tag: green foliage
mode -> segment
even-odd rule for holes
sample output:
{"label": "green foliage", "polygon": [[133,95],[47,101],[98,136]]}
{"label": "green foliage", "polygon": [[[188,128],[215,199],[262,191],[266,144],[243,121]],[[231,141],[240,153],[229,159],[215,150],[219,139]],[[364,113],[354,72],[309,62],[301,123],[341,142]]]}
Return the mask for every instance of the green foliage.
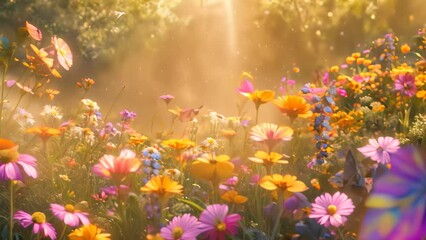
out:
{"label": "green foliage", "polygon": [[135,29],[142,29],[143,34],[145,35],[143,44],[147,44],[150,39],[154,36],[163,34],[167,29],[170,24],[179,22],[180,20],[173,10],[180,4],[181,0],[129,0],[125,1],[121,0],[63,0],[55,1],[33,0],[19,0],[17,1],[10,1],[4,4],[3,9],[0,13],[0,20],[9,23],[14,26],[22,26],[25,21],[28,20],[49,34],[55,33],[67,37],[74,49],[75,53],[80,52],[83,57],[90,60],[108,58],[116,54],[118,48],[123,45]]}

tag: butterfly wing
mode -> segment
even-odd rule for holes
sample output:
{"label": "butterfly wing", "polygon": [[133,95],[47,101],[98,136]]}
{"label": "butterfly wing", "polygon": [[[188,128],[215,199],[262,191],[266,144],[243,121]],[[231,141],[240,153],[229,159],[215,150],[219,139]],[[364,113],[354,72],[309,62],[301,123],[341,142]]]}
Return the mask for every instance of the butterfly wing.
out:
{"label": "butterfly wing", "polygon": [[27,21],[26,22],[26,30],[27,30],[29,35],[34,39],[37,41],[41,41],[42,39],[42,34],[41,30],[38,29],[38,28],[31,24]]}

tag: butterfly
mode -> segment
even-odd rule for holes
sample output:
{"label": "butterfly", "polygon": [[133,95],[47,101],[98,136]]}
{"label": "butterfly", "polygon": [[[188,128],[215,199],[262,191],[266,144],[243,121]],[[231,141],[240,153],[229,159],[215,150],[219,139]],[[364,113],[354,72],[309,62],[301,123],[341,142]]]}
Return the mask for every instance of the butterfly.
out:
{"label": "butterfly", "polygon": [[69,69],[73,64],[73,56],[69,46],[62,38],[58,38],[57,36],[53,36],[51,40],[51,42],[55,48],[57,54],[57,58],[60,64],[65,70],[69,70]]}
{"label": "butterfly", "polygon": [[347,154],[344,166],[343,179],[343,191],[347,193],[354,201],[359,202],[363,201],[366,197],[368,193],[364,176],[361,171],[361,167],[355,158],[351,150],[349,150]]}
{"label": "butterfly", "polygon": [[41,30],[38,29],[38,28],[31,24],[27,21],[26,22],[26,27],[25,27],[28,32],[28,33],[31,37],[37,41],[41,41],[42,39],[42,34]]}

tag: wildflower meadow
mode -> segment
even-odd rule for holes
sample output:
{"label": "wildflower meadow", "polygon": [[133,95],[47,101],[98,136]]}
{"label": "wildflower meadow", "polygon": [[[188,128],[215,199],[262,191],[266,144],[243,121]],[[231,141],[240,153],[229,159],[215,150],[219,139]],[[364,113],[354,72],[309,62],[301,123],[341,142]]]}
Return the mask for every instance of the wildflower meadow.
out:
{"label": "wildflower meadow", "polygon": [[[426,235],[426,28],[419,29],[412,41],[402,42],[393,32],[378,36],[336,64],[324,67],[316,79],[304,81],[296,77],[300,69],[295,65],[292,74],[279,80],[274,88],[265,89],[255,72],[247,70],[233,77],[237,83],[232,91],[239,100],[235,114],[227,116],[206,107],[177,107],[180,96],[168,91],[155,98],[162,104],[155,107],[166,116],[167,126],[155,134],[138,128],[136,123],[143,117],[139,112],[123,108],[118,112],[93,100],[92,93],[103,79],[65,79],[66,73],[72,71],[76,61],[68,40],[28,21],[24,21],[16,36],[0,35],[1,100],[0,107],[0,239],[68,239],[72,240],[143,239],[189,240],[194,239],[223,240],[227,239],[268,240],[360,239],[367,240],[394,239],[424,239]],[[64,91],[75,93],[66,104],[57,100]],[[73,82],[73,86],[62,88],[54,84],[60,81]],[[278,119],[266,120],[270,111],[278,115]],[[118,103],[119,96],[107,96]]]}

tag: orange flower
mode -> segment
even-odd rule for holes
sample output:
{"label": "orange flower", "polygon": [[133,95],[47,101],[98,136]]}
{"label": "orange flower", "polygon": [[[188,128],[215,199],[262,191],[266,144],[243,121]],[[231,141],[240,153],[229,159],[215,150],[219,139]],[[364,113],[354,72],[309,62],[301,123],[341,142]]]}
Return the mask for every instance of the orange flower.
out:
{"label": "orange flower", "polygon": [[261,142],[265,143],[268,147],[268,150],[270,150],[277,144],[282,141],[290,141],[292,137],[293,133],[293,130],[289,127],[285,127],[287,126],[280,127],[277,125],[270,123],[263,123],[253,127],[250,133],[250,139],[257,142]]}
{"label": "orange flower", "polygon": [[246,202],[247,202],[248,198],[244,196],[238,194],[238,192],[234,190],[230,190],[221,195],[221,198],[226,201],[235,204],[242,204]]}
{"label": "orange flower", "polygon": [[175,149],[176,150],[185,150],[189,148],[191,148],[195,146],[195,143],[190,140],[186,139],[168,139],[170,140],[163,141],[162,144],[164,146]]}
{"label": "orange flower", "polygon": [[310,110],[310,106],[303,97],[292,95],[294,96],[286,96],[277,98],[273,103],[274,103],[283,114],[287,114],[289,117],[291,121],[292,121],[298,117],[305,118],[312,116],[312,112]]}
{"label": "orange flower", "polygon": [[36,134],[44,141],[46,141],[51,137],[53,136],[57,136],[61,134],[60,130],[56,129],[57,128],[43,127],[33,127],[35,128],[30,128],[26,130],[27,133]]}
{"label": "orange flower", "polygon": [[229,162],[229,156],[225,155],[220,155],[216,157],[212,154],[208,154],[209,159],[203,158],[199,158],[191,164],[190,170],[190,174],[194,177],[206,180],[211,181],[216,184],[225,180],[229,178],[233,175],[234,165]]}
{"label": "orange flower", "polygon": [[402,45],[400,49],[403,54],[408,54],[406,53],[410,52],[411,48],[406,44],[405,44],[403,45]]}
{"label": "orange flower", "polygon": [[110,234],[108,233],[102,233],[102,229],[98,228],[97,226],[92,224],[88,224],[72,231],[68,236],[69,239],[72,240],[110,240]]}
{"label": "orange flower", "polygon": [[175,195],[179,195],[182,194],[183,188],[183,186],[178,184],[178,182],[174,181],[168,176],[155,176],[150,179],[140,190],[143,192],[152,193],[150,194],[155,194],[163,200],[167,199]]}

